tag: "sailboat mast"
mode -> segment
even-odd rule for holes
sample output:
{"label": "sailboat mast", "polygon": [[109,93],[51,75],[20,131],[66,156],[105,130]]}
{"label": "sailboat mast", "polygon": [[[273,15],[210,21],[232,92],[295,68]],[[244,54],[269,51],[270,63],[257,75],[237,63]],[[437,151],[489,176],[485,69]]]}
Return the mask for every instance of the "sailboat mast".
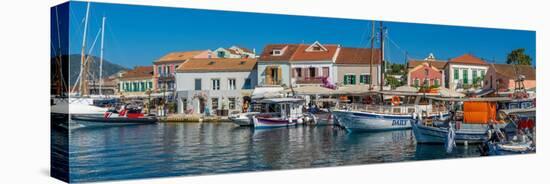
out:
{"label": "sailboat mast", "polygon": [[84,25],[83,38],[81,54],[81,63],[80,92],[81,96],[85,96],[88,95],[88,85],[87,80],[88,70],[88,66],[86,62],[85,55],[86,38],[87,32],[88,18],[89,16],[90,2],[88,2],[86,10],[85,22]]}
{"label": "sailboat mast", "polygon": [[104,37],[105,23],[106,17],[104,16],[102,20],[101,36],[101,40],[100,57],[99,74],[99,94],[101,97],[102,93],[102,87],[103,83],[102,74],[103,61],[104,43]]}
{"label": "sailboat mast", "polygon": [[369,64],[369,72],[370,78],[369,91],[373,89],[372,84],[373,84],[372,82],[373,74],[372,76],[373,71],[372,66],[374,58],[374,48],[375,30],[375,22],[373,19],[371,28],[372,27],[370,43],[371,58]]}
{"label": "sailboat mast", "polygon": [[385,63],[384,58],[384,32],[383,23],[384,22],[380,21],[380,43],[381,41],[380,47],[381,55],[380,53],[381,69],[381,73],[380,71],[381,76],[380,87],[380,91],[384,90],[383,89],[384,83]]}

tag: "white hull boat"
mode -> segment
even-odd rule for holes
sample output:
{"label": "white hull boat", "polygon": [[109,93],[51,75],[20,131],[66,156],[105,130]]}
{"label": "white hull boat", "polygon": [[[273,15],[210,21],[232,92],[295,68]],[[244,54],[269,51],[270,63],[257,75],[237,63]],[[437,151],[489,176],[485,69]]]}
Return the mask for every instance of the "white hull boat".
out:
{"label": "white hull boat", "polygon": [[255,117],[254,115],[253,119],[254,127],[258,129],[265,128],[272,128],[283,127],[292,126],[303,123],[303,122],[302,118],[292,118],[287,120],[285,119],[277,118],[273,118]]}
{"label": "white hull boat", "polygon": [[252,119],[253,116],[259,114],[259,112],[248,112],[244,113],[241,113],[229,116],[228,118],[234,123],[240,126],[250,126],[254,125]]}
{"label": "white hull boat", "polygon": [[[413,122],[415,118],[413,114],[404,114],[400,115],[392,114],[384,114],[369,112],[352,111],[340,110],[335,110],[332,114],[337,121],[339,125],[344,127],[347,130],[351,132],[362,132],[385,131],[406,129],[410,129]],[[441,113],[428,116],[431,118],[436,118],[445,119],[450,115],[447,113]]]}

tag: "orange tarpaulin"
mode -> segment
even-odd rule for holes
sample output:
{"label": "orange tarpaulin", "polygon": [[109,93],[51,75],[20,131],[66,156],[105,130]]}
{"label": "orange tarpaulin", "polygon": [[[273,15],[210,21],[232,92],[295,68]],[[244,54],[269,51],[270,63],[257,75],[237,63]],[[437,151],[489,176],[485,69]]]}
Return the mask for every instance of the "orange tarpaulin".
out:
{"label": "orange tarpaulin", "polygon": [[479,124],[486,124],[491,121],[496,122],[496,103],[492,102],[480,102],[473,101],[469,102],[464,102],[464,123]]}

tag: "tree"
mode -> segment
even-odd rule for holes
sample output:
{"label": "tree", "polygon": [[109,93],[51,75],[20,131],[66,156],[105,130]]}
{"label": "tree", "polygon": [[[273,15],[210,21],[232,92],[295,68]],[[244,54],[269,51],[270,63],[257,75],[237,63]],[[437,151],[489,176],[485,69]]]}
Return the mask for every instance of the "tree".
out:
{"label": "tree", "polygon": [[523,48],[519,48],[510,52],[507,56],[507,61],[506,59],[507,64],[511,64],[526,65],[531,65],[531,62],[532,60],[530,56],[525,54],[524,51],[526,50]]}
{"label": "tree", "polygon": [[394,89],[397,87],[401,86],[403,85],[402,81],[399,80],[392,76],[386,76],[385,81],[386,79],[386,84],[390,85],[391,88]]}

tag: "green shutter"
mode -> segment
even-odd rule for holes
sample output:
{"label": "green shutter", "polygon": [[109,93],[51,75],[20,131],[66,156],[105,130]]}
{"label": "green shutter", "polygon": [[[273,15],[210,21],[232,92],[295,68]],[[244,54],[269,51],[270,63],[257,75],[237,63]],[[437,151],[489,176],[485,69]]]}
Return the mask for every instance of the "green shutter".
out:
{"label": "green shutter", "polygon": [[459,79],[459,70],[458,69],[454,69],[454,79],[457,80]]}
{"label": "green shutter", "polygon": [[360,84],[366,84],[366,75],[360,75]]}
{"label": "green shutter", "polygon": [[472,75],[473,73],[473,78],[472,78],[474,82],[477,78],[477,70],[473,70],[473,71]]}
{"label": "green shutter", "polygon": [[356,84],[356,76],[354,75],[349,76],[351,77],[351,84],[354,85]]}
{"label": "green shutter", "polygon": [[468,84],[468,70],[466,69],[464,70],[463,71],[463,82],[464,84]]}
{"label": "green shutter", "polygon": [[434,84],[435,86],[439,86],[439,80],[437,78],[435,81],[434,79]]}
{"label": "green shutter", "polygon": [[344,82],[343,80],[344,85],[348,85],[348,80],[349,76],[348,75],[344,75]]}

